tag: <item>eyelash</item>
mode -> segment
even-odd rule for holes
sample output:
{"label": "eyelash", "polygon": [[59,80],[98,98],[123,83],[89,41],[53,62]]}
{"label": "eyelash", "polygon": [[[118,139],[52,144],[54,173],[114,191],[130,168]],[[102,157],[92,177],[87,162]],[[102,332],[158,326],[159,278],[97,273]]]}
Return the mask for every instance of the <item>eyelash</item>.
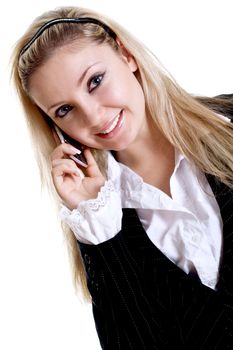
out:
{"label": "eyelash", "polygon": [[[105,73],[100,73],[102,74],[97,74],[93,76],[88,80],[87,85],[89,93],[90,93],[96,89],[101,83],[103,79]],[[59,118],[62,118],[66,116],[73,108],[73,107],[67,104],[60,107],[55,111],[55,116]],[[100,81],[96,83],[96,85],[92,88],[90,88],[92,83],[95,79],[99,79],[100,77]],[[64,112],[66,113],[63,115],[59,115],[59,113],[62,109],[67,108],[67,106],[69,110]]]}
{"label": "eyelash", "polygon": [[[101,83],[104,77],[104,74],[106,73],[99,73],[101,74],[97,74],[93,76],[89,79],[87,84],[89,91],[90,92],[91,92],[98,87]],[[97,84],[94,88],[90,89],[91,85],[91,84],[95,79],[99,79],[97,78],[101,78],[99,83],[97,83]]]}
{"label": "eyelash", "polygon": [[[73,107],[67,104],[68,105],[64,105],[58,108],[55,112],[55,117],[60,118],[62,118],[66,116],[73,108]],[[64,109],[67,108],[67,106],[69,110],[67,111],[66,109],[65,114],[61,115],[58,114]]]}

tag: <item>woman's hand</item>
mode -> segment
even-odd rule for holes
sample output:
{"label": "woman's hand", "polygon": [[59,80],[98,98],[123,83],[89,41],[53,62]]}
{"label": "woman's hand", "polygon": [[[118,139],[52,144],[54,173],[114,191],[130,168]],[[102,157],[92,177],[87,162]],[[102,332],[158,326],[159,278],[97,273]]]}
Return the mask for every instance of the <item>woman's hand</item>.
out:
{"label": "woman's hand", "polygon": [[96,162],[89,149],[85,149],[84,152],[88,165],[86,169],[86,177],[81,170],[73,160],[69,158],[69,155],[73,155],[78,152],[74,147],[66,143],[62,143],[52,152],[52,178],[57,192],[67,207],[71,210],[78,207],[79,203],[84,200],[92,199],[96,198],[101,186],[103,186],[105,179],[100,171]]}

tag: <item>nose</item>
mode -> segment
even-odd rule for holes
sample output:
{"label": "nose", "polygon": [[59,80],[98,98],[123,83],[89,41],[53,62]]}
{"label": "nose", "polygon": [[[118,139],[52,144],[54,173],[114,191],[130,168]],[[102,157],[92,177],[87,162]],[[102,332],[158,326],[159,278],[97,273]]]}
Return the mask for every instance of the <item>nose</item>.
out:
{"label": "nose", "polygon": [[84,98],[79,98],[78,103],[79,119],[81,116],[82,123],[86,126],[93,128],[93,129],[98,128],[99,125],[101,125],[101,121],[104,120],[105,116],[105,109],[100,102],[100,101],[94,98],[90,97],[82,97]]}

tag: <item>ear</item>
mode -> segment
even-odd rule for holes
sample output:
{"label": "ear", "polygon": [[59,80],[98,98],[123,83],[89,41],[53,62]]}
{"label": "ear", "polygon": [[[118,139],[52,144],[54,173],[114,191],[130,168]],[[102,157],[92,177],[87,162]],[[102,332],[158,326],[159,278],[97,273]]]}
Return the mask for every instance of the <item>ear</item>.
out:
{"label": "ear", "polygon": [[129,53],[129,52],[122,43],[119,39],[120,38],[116,38],[116,41],[120,49],[121,56],[123,60],[127,63],[131,71],[134,72],[138,69],[138,66],[136,61],[132,54]]}

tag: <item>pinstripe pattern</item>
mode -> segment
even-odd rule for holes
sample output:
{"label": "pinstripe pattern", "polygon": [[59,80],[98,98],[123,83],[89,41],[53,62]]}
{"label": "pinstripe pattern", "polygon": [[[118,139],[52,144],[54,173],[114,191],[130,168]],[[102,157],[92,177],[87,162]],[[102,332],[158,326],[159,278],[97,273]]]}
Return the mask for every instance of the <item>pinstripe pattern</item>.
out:
{"label": "pinstripe pattern", "polygon": [[96,246],[79,243],[87,274],[87,281],[89,290],[92,296],[93,313],[97,330],[101,345],[103,350],[154,350],[168,350],[176,348],[180,350],[233,350],[233,344],[233,196],[233,192],[210,176],[207,176],[219,205],[223,221],[223,234],[224,240],[219,282],[216,292],[202,284],[197,276],[188,275],[176,266],[157,249],[147,236],[134,209],[123,209],[122,229],[114,238]]}
{"label": "pinstripe pattern", "polygon": [[124,209],[122,229],[120,233],[112,239],[97,246],[80,244],[81,251],[86,265],[88,286],[93,299],[93,312],[100,341],[103,349],[113,350],[118,349],[124,350],[133,349],[173,349],[176,345],[179,349],[194,350],[233,349],[231,334],[233,327],[233,276],[232,272],[233,260],[232,247],[233,231],[233,219],[232,212],[233,193],[224,186],[216,184],[213,179],[208,178],[219,202],[224,223],[224,251],[219,284],[217,292],[201,284],[198,277],[186,274],[169,260],[155,247],[146,234],[138,218],[135,209]]}

